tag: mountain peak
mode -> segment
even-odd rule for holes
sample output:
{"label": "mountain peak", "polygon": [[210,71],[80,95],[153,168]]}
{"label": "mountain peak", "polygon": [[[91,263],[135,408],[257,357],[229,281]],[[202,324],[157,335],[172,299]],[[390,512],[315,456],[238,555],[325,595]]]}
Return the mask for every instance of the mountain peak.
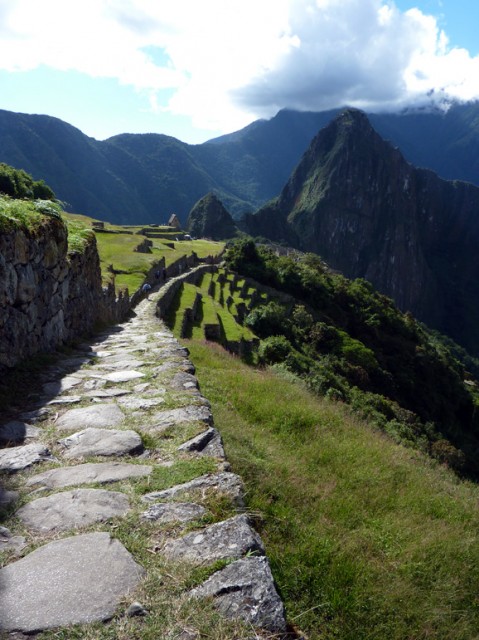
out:
{"label": "mountain peak", "polygon": [[[430,171],[416,168],[407,162],[399,151],[376,132],[363,112],[347,108],[317,134],[277,199],[266,205],[247,221],[249,232],[320,254],[327,263],[352,278],[361,277],[370,281],[377,289],[393,298],[401,309],[410,311],[420,319],[451,336],[457,341],[476,352],[479,348],[476,326],[479,321],[479,307],[471,308],[470,300],[479,295],[479,261],[477,257],[477,244],[479,240],[479,223],[474,212],[479,209],[479,189],[467,183],[445,181]],[[468,314],[458,323],[456,309],[468,308]]]}
{"label": "mountain peak", "polygon": [[213,192],[209,192],[194,205],[188,217],[187,227],[192,236],[197,237],[207,237],[218,240],[232,237],[236,234],[237,228],[231,216],[217,196]]}

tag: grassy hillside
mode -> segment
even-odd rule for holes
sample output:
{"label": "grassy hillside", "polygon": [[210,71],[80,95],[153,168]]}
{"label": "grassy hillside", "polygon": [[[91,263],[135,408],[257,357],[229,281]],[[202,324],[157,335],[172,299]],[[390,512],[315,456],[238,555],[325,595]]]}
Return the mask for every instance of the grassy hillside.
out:
{"label": "grassy hillside", "polygon": [[[476,585],[479,574],[478,485],[460,478],[453,471],[478,475],[473,445],[476,440],[476,383],[472,374],[478,364],[459,348],[397,310],[390,299],[376,293],[365,280],[351,281],[331,272],[316,255],[281,256],[243,240],[226,251],[226,264],[235,270],[206,276],[198,287],[186,286],[177,298],[172,325],[178,336],[185,308],[192,308],[200,291],[205,309],[186,340],[204,394],[212,403],[215,420],[223,436],[229,461],[247,484],[248,509],[256,518],[291,624],[310,640],[433,639],[464,640],[475,637],[479,614]],[[238,322],[234,308],[249,300],[238,326],[251,328],[261,339],[254,368],[205,339],[203,324],[212,322],[216,305],[229,313],[231,321]],[[263,284],[256,289],[243,273]]]}
{"label": "grassy hillside", "polygon": [[204,395],[209,398],[234,471],[241,474],[247,486],[248,509],[256,517],[290,621],[311,640],[389,640],[420,639],[467,640],[477,637],[479,618],[477,587],[479,576],[479,487],[457,479],[447,468],[417,452],[397,444],[352,415],[346,406],[313,396],[307,389],[269,370],[252,369],[217,346],[193,340],[187,342]]}
{"label": "grassy hillside", "polygon": [[310,389],[317,393],[346,403],[396,440],[421,449],[477,479],[479,475],[479,425],[477,372],[479,363],[458,347],[451,350],[444,340],[417,322],[411,314],[399,311],[390,298],[376,292],[369,282],[361,279],[351,280],[330,271],[316,254],[299,254],[280,257],[268,248],[254,245],[252,241],[244,240],[232,245],[225,255],[226,264],[231,270],[244,274],[293,297],[293,304],[273,301],[257,306],[244,321],[262,341],[257,354],[264,363],[273,364],[301,378]]}
{"label": "grassy hillside", "polygon": [[[114,280],[117,290],[128,288],[131,294],[141,286],[151,268],[163,258],[167,267],[183,256],[190,255],[194,252],[200,258],[218,254],[223,248],[223,243],[203,240],[184,240],[184,233],[176,231],[169,227],[160,227],[156,225],[138,225],[124,226],[104,223],[104,230],[96,230],[96,236],[103,281],[107,283]],[[95,220],[84,215],[64,214],[66,220],[91,228]],[[151,253],[144,253],[136,251],[137,247],[146,240],[151,242]]]}

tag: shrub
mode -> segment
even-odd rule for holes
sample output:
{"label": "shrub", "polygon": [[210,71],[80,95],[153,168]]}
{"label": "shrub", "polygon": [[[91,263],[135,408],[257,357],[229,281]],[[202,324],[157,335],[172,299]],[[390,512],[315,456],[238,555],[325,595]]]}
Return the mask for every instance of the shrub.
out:
{"label": "shrub", "polygon": [[368,371],[377,368],[378,364],[373,351],[365,346],[361,341],[352,338],[344,332],[341,332],[342,341],[341,350],[341,354],[350,364],[358,366]]}
{"label": "shrub", "polygon": [[431,449],[431,455],[439,461],[456,471],[461,471],[465,468],[466,459],[464,453],[452,445],[448,440],[440,439],[432,444]]}
{"label": "shrub", "polygon": [[0,193],[7,195],[12,198],[21,199],[25,198],[30,199],[34,199],[51,200],[55,198],[53,191],[47,186],[43,180],[38,181],[34,181],[32,177],[22,169],[16,169],[4,163],[0,163]]}
{"label": "shrub", "polygon": [[245,323],[256,335],[263,337],[285,333],[289,325],[286,315],[286,309],[276,302],[272,301],[265,305],[261,305],[250,312],[246,318]]}
{"label": "shrub", "polygon": [[292,350],[292,345],[285,337],[281,335],[271,336],[262,341],[258,350],[258,354],[261,361],[270,364],[279,363],[285,360]]}

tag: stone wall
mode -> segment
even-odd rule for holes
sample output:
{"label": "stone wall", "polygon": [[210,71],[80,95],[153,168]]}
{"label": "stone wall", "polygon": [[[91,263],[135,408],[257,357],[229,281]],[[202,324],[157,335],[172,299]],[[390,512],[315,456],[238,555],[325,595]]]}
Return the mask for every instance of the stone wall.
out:
{"label": "stone wall", "polygon": [[83,251],[68,253],[67,230],[62,221],[51,217],[38,229],[18,229],[12,232],[0,234],[0,368],[10,367],[39,352],[51,351],[60,345],[91,331],[95,323],[102,318],[103,303],[113,292],[102,291],[100,267],[95,237],[91,237]]}
{"label": "stone wall", "polygon": [[178,275],[172,279],[162,288],[160,296],[157,303],[156,314],[159,318],[164,318],[174,298],[184,282],[195,284],[199,281],[200,277],[206,272],[212,272],[217,269],[216,265],[202,264],[185,273]]}

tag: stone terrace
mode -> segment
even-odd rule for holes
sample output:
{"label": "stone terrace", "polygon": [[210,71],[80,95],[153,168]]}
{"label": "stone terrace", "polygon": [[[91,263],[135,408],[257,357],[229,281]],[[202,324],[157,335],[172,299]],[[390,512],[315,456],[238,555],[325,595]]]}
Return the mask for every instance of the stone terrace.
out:
{"label": "stone terrace", "polygon": [[[218,627],[243,621],[251,637],[284,637],[286,630],[283,606],[275,588],[263,545],[243,507],[242,480],[230,470],[208,401],[202,396],[188,353],[154,315],[158,292],[138,304],[130,320],[103,333],[45,371],[42,393],[24,412],[0,422],[0,465],[6,489],[0,490],[0,505],[4,510],[0,539],[3,567],[0,571],[0,637],[11,638],[77,625],[87,625],[85,634],[69,635],[65,629],[61,638],[102,637],[103,622],[114,629],[108,638],[143,638],[141,629],[160,606],[168,611],[168,588],[171,588],[171,608],[178,606],[181,613],[170,614],[158,628],[157,638],[180,638],[184,640],[205,637],[184,611],[209,609]],[[224,638],[240,637],[227,630],[207,637]]]}

